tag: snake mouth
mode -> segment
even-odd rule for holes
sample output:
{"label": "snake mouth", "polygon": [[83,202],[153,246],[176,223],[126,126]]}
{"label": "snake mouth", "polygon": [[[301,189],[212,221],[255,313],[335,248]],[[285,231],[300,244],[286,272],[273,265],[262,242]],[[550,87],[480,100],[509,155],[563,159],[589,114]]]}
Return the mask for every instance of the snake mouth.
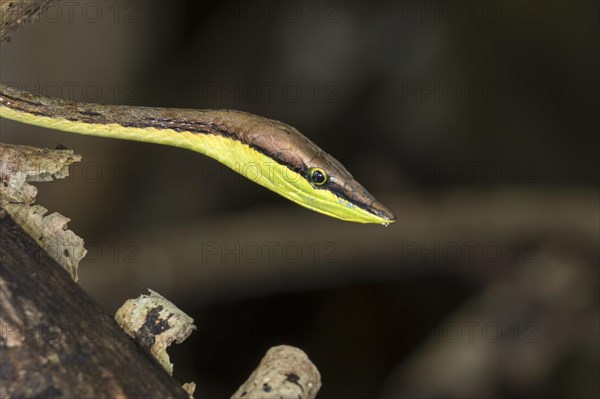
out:
{"label": "snake mouth", "polygon": [[385,220],[389,223],[394,223],[396,220],[396,216],[386,207],[382,203],[375,201],[368,206],[367,210],[373,214]]}
{"label": "snake mouth", "polygon": [[361,209],[371,216],[369,223],[389,224],[395,222],[396,218],[392,211],[381,203],[358,182],[351,177],[342,182],[338,179],[333,179],[325,189],[337,196],[337,197],[346,201],[353,206]]}

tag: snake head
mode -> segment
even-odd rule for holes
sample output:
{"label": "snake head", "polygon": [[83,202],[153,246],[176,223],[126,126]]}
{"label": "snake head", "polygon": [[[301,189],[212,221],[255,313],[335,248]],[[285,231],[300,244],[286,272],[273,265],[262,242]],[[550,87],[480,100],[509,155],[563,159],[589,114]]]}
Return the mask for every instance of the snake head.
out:
{"label": "snake head", "polygon": [[315,209],[320,212],[326,210],[330,216],[345,220],[363,223],[377,223],[386,225],[395,222],[395,217],[391,211],[380,202],[361,185],[340,162],[330,155],[319,149],[308,162],[301,173],[313,188],[314,197],[320,199],[321,209]]}
{"label": "snake head", "polygon": [[233,130],[239,133],[239,139],[261,154],[251,158],[253,162],[262,159],[259,163],[270,163],[261,168],[266,178],[255,181],[302,206],[323,214],[347,221],[363,223],[376,223],[386,225],[395,222],[395,216],[360,184],[340,162],[323,150],[293,127],[278,121],[262,118],[248,121],[242,126],[236,126]]}

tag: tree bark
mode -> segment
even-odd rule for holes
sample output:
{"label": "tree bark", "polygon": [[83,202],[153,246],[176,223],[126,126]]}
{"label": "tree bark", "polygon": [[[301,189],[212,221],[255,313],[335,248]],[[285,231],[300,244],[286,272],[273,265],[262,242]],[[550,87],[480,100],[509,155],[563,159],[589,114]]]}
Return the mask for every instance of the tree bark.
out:
{"label": "tree bark", "polygon": [[0,397],[92,397],[96,398],[135,397],[163,397],[188,398],[188,394],[137,344],[126,335],[118,326],[72,279],[69,274],[27,235],[4,210],[0,208]]}

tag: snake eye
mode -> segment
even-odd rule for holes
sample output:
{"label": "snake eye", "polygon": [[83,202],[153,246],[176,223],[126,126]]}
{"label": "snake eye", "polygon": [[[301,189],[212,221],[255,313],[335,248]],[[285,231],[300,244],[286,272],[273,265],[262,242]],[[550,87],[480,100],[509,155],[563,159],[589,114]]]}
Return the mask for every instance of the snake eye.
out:
{"label": "snake eye", "polygon": [[327,176],[325,172],[321,169],[317,168],[311,168],[310,172],[309,170],[309,175],[310,179],[315,185],[320,186],[324,185],[327,181]]}

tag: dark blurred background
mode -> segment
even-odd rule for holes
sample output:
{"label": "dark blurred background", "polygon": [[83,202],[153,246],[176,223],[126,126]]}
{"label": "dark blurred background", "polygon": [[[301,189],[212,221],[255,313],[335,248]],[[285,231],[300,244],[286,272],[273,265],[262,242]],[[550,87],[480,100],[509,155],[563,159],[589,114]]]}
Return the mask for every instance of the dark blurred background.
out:
{"label": "dark blurred background", "polygon": [[67,134],[1,120],[1,142],[54,148],[59,143],[84,156],[67,180],[39,186],[38,203],[71,218],[70,228],[85,239],[89,252],[80,269],[81,285],[111,314],[127,299],[153,289],[168,298],[195,319],[198,329],[187,341],[170,349],[175,379],[196,382],[198,398],[228,398],[248,376],[269,347],[285,343],[304,349],[322,373],[323,387],[318,398],[403,398],[524,397],[590,398],[599,396],[598,246],[600,233],[598,140],[599,122],[599,7],[596,1],[485,1],[481,2],[391,1],[188,1],[65,1],[45,10],[37,23],[20,30],[1,49],[1,81],[27,90],[78,101],[186,108],[235,108],[291,123],[343,163],[378,199],[394,211],[399,221],[388,227],[345,223],[305,210],[246,180],[206,157],[180,149]]}

